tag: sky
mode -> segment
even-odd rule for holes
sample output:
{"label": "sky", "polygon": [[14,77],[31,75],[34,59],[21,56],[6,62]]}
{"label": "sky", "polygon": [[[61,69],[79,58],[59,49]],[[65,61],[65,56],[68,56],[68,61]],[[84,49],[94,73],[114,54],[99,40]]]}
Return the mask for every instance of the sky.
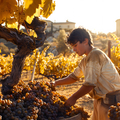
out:
{"label": "sky", "polygon": [[119,19],[120,19],[120,0],[54,0],[56,4],[55,10],[47,19],[47,20],[51,20],[53,22],[66,22],[66,20],[70,21],[71,22],[75,22],[77,27],[81,26],[89,30],[90,30],[95,33],[106,33],[106,34],[110,32],[115,32],[116,30],[116,20]]}

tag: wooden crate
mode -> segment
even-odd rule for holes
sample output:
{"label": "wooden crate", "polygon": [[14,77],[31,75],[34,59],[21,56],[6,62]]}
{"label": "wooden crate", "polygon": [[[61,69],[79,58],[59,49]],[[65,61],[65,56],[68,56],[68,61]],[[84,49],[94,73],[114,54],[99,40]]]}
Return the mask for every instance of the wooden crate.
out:
{"label": "wooden crate", "polygon": [[58,119],[60,120],[82,120],[81,114],[79,112],[79,114],[69,118],[64,118],[62,117]]}

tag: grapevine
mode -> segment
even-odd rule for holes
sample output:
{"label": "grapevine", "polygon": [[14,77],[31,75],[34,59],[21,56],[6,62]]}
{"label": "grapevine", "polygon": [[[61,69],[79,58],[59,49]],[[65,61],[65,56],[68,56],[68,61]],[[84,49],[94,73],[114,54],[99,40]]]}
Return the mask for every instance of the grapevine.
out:
{"label": "grapevine", "polygon": [[[37,49],[34,50],[32,55],[27,56],[24,64],[24,66],[23,70],[30,71],[34,70],[33,69],[33,66],[36,59],[37,59],[37,62],[35,71],[35,75],[40,74],[47,75],[45,76],[50,75],[54,75],[57,77],[55,78],[60,78],[68,75],[73,72],[76,67],[77,67],[79,63],[82,58],[83,57],[79,57],[74,53],[69,56],[70,57],[65,57],[61,54],[57,56],[55,56],[51,53],[49,53],[46,57],[46,52],[49,47],[47,47],[40,53],[42,54],[36,53],[37,51]],[[10,73],[12,68],[13,54],[11,54],[6,57],[5,57],[2,55],[0,55],[0,61],[1,59],[0,66],[1,70],[0,72],[1,76],[7,74],[9,74]]]}
{"label": "grapevine", "polygon": [[113,46],[111,49],[111,58],[112,62],[115,64],[117,71],[118,69],[119,75],[120,73],[120,42],[119,37],[118,37],[114,34],[112,34],[113,37],[117,44],[117,46]]}

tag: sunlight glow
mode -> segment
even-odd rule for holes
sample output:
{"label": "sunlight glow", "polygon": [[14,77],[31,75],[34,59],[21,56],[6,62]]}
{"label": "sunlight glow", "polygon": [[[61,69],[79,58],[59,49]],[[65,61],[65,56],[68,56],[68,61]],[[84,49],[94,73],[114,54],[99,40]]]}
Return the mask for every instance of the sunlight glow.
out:
{"label": "sunlight glow", "polygon": [[67,0],[55,0],[56,4],[56,6],[55,10],[52,15],[47,19],[49,20],[59,22],[65,22],[66,20],[77,23],[76,24],[76,28],[77,27],[81,26],[94,32],[104,32],[102,33],[115,32],[116,30],[116,22],[114,22],[118,19],[120,19],[120,13],[119,0],[73,0],[75,1]]}

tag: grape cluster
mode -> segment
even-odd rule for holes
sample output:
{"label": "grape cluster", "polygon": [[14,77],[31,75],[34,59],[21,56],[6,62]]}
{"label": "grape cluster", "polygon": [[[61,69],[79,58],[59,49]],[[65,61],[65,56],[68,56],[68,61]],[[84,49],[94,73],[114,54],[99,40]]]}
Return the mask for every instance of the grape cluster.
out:
{"label": "grape cluster", "polygon": [[120,120],[120,103],[117,103],[117,105],[111,105],[108,112],[108,116],[110,119],[111,120]]}
{"label": "grape cluster", "polygon": [[67,118],[75,115],[79,113],[81,113],[83,120],[87,120],[88,116],[89,117],[88,113],[83,110],[83,108],[76,106],[68,107],[64,105],[64,104],[67,99],[66,97],[59,94],[55,91],[52,91],[53,87],[49,82],[41,81],[43,82],[33,81],[33,82],[31,81],[27,84],[25,84],[21,79],[20,81],[17,85],[13,87],[12,92],[12,94],[8,95],[2,96],[0,100],[0,115],[1,115],[3,120],[58,120],[59,117],[63,117]]}

